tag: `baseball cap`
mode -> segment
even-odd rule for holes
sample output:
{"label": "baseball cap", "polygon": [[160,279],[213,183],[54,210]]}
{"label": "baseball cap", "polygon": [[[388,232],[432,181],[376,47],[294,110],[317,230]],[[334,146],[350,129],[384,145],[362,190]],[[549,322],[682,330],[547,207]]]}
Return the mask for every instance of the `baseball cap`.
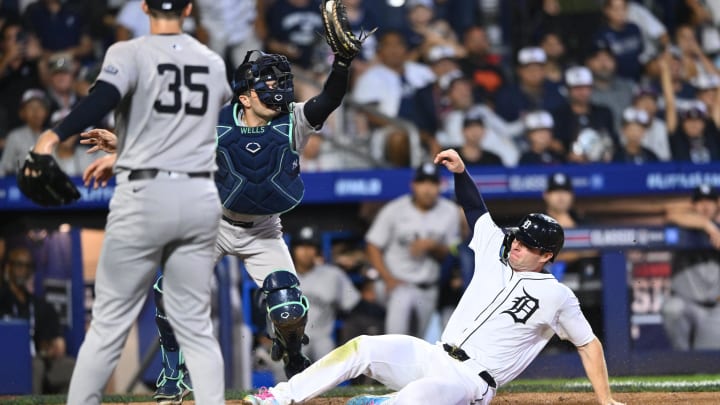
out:
{"label": "baseball cap", "polygon": [[44,91],[36,88],[32,88],[25,91],[22,95],[20,102],[21,107],[27,103],[33,100],[37,100],[42,102],[46,107],[49,107],[49,102],[46,95]]}
{"label": "baseball cap", "polygon": [[51,56],[48,60],[48,68],[51,73],[60,72],[71,72],[73,69],[73,62],[70,56],[65,54],[56,54]]}
{"label": "baseball cap", "polygon": [[298,230],[291,240],[293,245],[309,245],[320,246],[320,238],[318,229],[313,226],[304,226]]}
{"label": "baseball cap", "polygon": [[551,192],[549,191],[562,190],[573,192],[572,182],[569,176],[559,172],[553,174],[549,176],[547,180],[546,191]]}
{"label": "baseball cap", "polygon": [[602,38],[598,38],[597,40],[593,42],[589,48],[589,51],[587,55],[588,58],[592,58],[601,52],[606,52],[610,55],[614,57],[611,47],[609,43],[606,39]]}
{"label": "baseball cap", "polygon": [[413,180],[413,182],[431,181],[439,184],[440,179],[438,167],[434,163],[426,162],[419,166],[416,170]]}
{"label": "baseball cap", "polygon": [[542,64],[546,63],[547,59],[546,53],[542,48],[538,47],[526,47],[519,50],[518,55],[518,65],[526,65],[536,63]]}
{"label": "baseball cap", "polygon": [[552,129],[554,126],[554,121],[552,116],[549,112],[542,110],[538,110],[526,114],[523,118],[524,129],[528,131],[540,129]]}
{"label": "baseball cap", "polygon": [[434,63],[444,59],[457,59],[457,54],[454,48],[450,46],[444,45],[437,45],[430,48],[426,58],[429,63]]}
{"label": "baseball cap", "polygon": [[655,100],[657,100],[659,96],[659,92],[651,86],[647,85],[638,85],[633,90],[633,102],[640,98],[645,96],[653,98]]}
{"label": "baseball cap", "polygon": [[446,73],[438,78],[438,85],[443,92],[448,91],[451,86],[456,80],[460,80],[465,78],[462,72],[456,69],[457,70],[452,70]]}
{"label": "baseball cap", "polygon": [[163,11],[178,11],[183,9],[189,4],[191,0],[145,0],[149,8],[156,10]]}
{"label": "baseball cap", "polygon": [[485,126],[484,121],[482,115],[476,113],[474,114],[468,114],[464,117],[463,124],[463,128],[476,124],[481,126]]}
{"label": "baseball cap", "polygon": [[582,66],[577,66],[569,68],[565,72],[565,82],[568,86],[572,87],[583,86],[591,86],[593,83],[593,78],[592,73],[588,67]]}
{"label": "baseball cap", "polygon": [[720,76],[713,74],[702,73],[695,77],[690,80],[690,84],[698,90],[711,90],[720,87]]}
{"label": "baseball cap", "polygon": [[406,4],[408,8],[409,9],[410,9],[417,6],[422,6],[428,8],[432,10],[434,9],[434,4],[433,0],[408,0]]}
{"label": "baseball cap", "polygon": [[636,108],[632,107],[628,107],[623,111],[622,120],[623,124],[634,123],[639,124],[643,126],[648,126],[650,123],[650,118],[646,111]]}
{"label": "baseball cap", "polygon": [[689,119],[693,118],[704,119],[706,118],[708,113],[707,108],[703,102],[696,100],[689,103],[683,107],[679,114],[682,119]]}
{"label": "baseball cap", "polygon": [[718,194],[716,190],[711,186],[707,184],[701,184],[694,189],[692,196],[692,201],[695,202],[703,199],[718,200]]}

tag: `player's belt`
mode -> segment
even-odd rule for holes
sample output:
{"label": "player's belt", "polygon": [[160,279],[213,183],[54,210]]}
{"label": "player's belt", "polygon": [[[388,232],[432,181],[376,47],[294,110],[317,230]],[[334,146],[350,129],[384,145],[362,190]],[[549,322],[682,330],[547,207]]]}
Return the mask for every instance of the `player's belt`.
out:
{"label": "player's belt", "polygon": [[254,226],[254,222],[250,221],[237,221],[230,218],[225,215],[222,215],[222,219],[231,225],[243,228],[251,228]]}
{"label": "player's belt", "polygon": [[136,170],[131,170],[128,176],[128,180],[132,181],[135,180],[146,180],[155,179],[160,174],[166,175],[170,178],[212,178],[212,172],[183,172],[165,171],[157,169],[140,169]]}
{"label": "player's belt", "polygon": [[[459,361],[464,362],[470,359],[470,358],[464,350],[458,347],[445,343],[443,343],[443,349],[447,352],[449,356]],[[478,376],[484,380],[489,386],[493,388],[497,388],[497,384],[493,377],[485,370],[478,373]]]}

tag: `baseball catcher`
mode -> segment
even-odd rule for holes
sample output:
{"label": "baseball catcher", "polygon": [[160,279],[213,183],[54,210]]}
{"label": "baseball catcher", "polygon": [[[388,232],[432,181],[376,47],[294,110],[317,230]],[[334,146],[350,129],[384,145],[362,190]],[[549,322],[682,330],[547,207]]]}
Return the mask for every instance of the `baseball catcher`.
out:
{"label": "baseball catcher", "polygon": [[57,206],[69,204],[79,199],[80,194],[77,188],[72,182],[66,173],[62,171],[55,160],[51,155],[41,154],[30,151],[25,160],[23,167],[18,171],[17,178],[17,183],[19,188],[23,194],[37,204],[44,206]]}

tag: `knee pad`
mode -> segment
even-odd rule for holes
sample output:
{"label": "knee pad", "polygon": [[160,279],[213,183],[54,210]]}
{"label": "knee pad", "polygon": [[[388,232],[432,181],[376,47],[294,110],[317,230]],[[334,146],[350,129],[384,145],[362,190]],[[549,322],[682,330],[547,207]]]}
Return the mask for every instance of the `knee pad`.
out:
{"label": "knee pad", "polygon": [[308,301],[299,288],[300,283],[297,277],[291,272],[284,270],[278,270],[268,275],[263,283],[262,290],[265,295],[265,301],[268,315],[273,324],[279,327],[301,324],[304,325],[309,307]]}

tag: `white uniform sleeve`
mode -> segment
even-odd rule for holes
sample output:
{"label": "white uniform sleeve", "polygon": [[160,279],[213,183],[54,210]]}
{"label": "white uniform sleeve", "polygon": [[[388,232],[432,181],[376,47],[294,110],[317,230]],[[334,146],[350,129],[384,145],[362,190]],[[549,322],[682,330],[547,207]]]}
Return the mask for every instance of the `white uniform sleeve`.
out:
{"label": "white uniform sleeve", "polygon": [[504,236],[502,231],[494,222],[489,212],[480,216],[474,225],[473,236],[469,246],[476,252],[480,252],[489,243],[495,238],[499,237],[503,238]]}
{"label": "white uniform sleeve", "polygon": [[385,205],[379,212],[365,236],[366,241],[380,248],[385,248],[391,239],[393,224],[391,220],[392,214],[392,205]]}
{"label": "white uniform sleeve", "polygon": [[579,302],[577,298],[567,287],[562,286],[567,289],[568,295],[565,301],[559,309],[553,329],[561,339],[570,341],[576,346],[582,346],[591,342],[595,336],[591,327],[581,311]]}
{"label": "white uniform sleeve", "polygon": [[313,127],[308,121],[304,113],[304,108],[305,102],[298,103],[294,103],[292,112],[293,116],[293,128],[294,150],[300,152],[304,149],[310,134],[316,132],[322,128],[322,125],[317,128]]}
{"label": "white uniform sleeve", "polygon": [[137,70],[135,62],[135,47],[136,41],[122,41],[114,44],[108,48],[103,63],[101,71],[97,79],[107,82],[115,86],[123,98],[134,87],[137,82]]}

